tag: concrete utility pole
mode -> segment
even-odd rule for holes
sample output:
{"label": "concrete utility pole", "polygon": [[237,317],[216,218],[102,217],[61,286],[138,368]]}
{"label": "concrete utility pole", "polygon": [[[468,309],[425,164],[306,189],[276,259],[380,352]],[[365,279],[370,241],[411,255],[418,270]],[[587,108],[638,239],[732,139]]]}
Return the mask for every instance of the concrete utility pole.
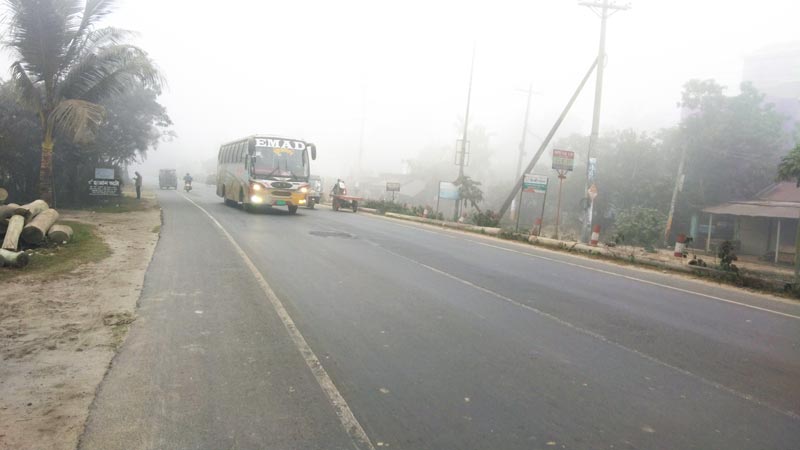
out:
{"label": "concrete utility pole", "polygon": [[673,191],[666,225],[664,235],[664,246],[669,247],[669,238],[671,231],[678,193],[682,190],[684,179],[684,168],[687,149],[686,143],[685,145],[684,143],[679,161],[678,170]]}
{"label": "concrete utility pole", "polygon": [[355,187],[360,190],[360,185],[363,174],[363,166],[362,164],[364,148],[364,137],[366,114],[366,81],[363,81],[361,88],[362,93],[361,98],[361,116],[359,136],[358,158],[356,172],[356,178]]}
{"label": "concrete utility pole", "polygon": [[474,70],[475,52],[475,44],[473,44],[468,91],[468,95],[467,100],[465,116],[461,145],[459,151],[458,163],[459,167],[459,179],[464,175],[464,169],[466,152],[470,106]]}
{"label": "concrete utility pole", "polygon": [[588,190],[594,182],[590,177],[590,164],[589,162],[599,137],[599,127],[605,60],[605,51],[606,29],[607,19],[617,12],[630,9],[630,5],[620,5],[608,0],[600,1],[583,1],[578,4],[589,8],[601,18],[601,23],[600,38],[597,61],[598,60],[592,128],[589,143],[586,162],[587,170],[585,188],[584,193],[588,201],[588,206],[585,211],[583,223],[582,238],[582,242],[588,242],[591,232],[593,216],[593,201],[588,194]]}
{"label": "concrete utility pole", "polygon": [[527,103],[525,112],[523,128],[521,140],[519,146],[519,152],[516,171],[515,174],[516,177],[521,177],[522,163],[524,157],[528,124],[529,120],[529,115],[531,103],[531,100],[533,92],[532,88],[532,84],[530,84],[527,93]]}
{"label": "concrete utility pole", "polygon": [[[463,132],[460,149],[458,150],[457,161],[459,168],[458,179],[462,178],[464,174],[464,168],[466,157],[467,139],[468,131],[471,94],[473,80],[475,56],[475,44],[473,44],[468,91],[468,95],[467,100],[465,116]],[[459,199],[456,203],[454,219],[457,221],[460,215],[462,199]]]}
{"label": "concrete utility pole", "polygon": [[[529,118],[531,99],[533,93],[531,84],[530,83],[527,92],[527,101],[524,120],[521,140],[519,146],[519,153],[515,175],[517,178],[521,177],[522,163],[525,151],[525,148]],[[521,213],[523,188],[520,188],[519,197],[517,201],[516,212],[516,223],[515,232],[518,232],[519,222]]]}

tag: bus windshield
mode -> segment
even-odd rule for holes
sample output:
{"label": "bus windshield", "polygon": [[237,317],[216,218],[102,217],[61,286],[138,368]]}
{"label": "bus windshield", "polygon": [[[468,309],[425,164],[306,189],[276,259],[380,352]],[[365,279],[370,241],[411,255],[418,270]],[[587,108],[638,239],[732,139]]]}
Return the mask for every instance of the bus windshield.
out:
{"label": "bus windshield", "polygon": [[304,155],[305,150],[297,150],[285,148],[279,148],[261,147],[256,149],[253,155],[251,169],[253,176],[260,177],[290,177],[296,179],[307,179],[309,172],[308,160]]}

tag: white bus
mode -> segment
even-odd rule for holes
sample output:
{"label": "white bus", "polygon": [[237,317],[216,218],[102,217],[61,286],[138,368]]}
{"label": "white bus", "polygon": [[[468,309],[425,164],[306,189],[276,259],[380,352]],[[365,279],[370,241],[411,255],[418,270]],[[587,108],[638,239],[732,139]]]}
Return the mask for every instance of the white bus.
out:
{"label": "white bus", "polygon": [[250,211],[276,206],[286,206],[291,213],[296,213],[298,207],[306,205],[308,201],[310,166],[310,160],[316,159],[316,146],[301,140],[272,136],[255,135],[224,144],[220,148],[218,157],[217,180],[217,195],[223,198],[225,203],[232,206],[241,205],[245,210]]}

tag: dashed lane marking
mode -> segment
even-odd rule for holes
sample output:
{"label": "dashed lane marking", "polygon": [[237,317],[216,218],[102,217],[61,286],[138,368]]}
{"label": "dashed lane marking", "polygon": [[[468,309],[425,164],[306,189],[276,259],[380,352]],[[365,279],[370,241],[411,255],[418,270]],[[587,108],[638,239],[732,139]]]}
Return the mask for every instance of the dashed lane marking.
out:
{"label": "dashed lane marking", "polygon": [[787,417],[796,421],[800,420],[800,415],[794,411],[782,409],[752,395],[744,393],[730,387],[669,363],[643,352],[616,342],[599,333],[587,329],[530,305],[526,304],[447,272],[388,249],[375,242],[368,241],[373,245],[390,254],[457,282],[496,298],[517,307],[524,309],[602,342],[638,356],[653,363],[677,372],[709,386]]}

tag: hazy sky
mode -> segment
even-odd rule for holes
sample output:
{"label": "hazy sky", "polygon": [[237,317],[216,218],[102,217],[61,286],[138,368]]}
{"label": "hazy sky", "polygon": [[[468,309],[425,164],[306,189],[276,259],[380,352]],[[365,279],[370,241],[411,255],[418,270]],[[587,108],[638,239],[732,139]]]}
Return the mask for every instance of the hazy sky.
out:
{"label": "hazy sky", "polygon": [[[136,42],[148,51],[165,73],[169,85],[161,100],[173,118],[178,138],[150,155],[147,168],[170,166],[197,171],[197,161],[215,156],[220,143],[254,133],[279,133],[316,142],[320,154],[314,171],[336,176],[355,166],[363,114],[365,166],[383,171],[400,171],[401,159],[413,157],[428,146],[455,146],[459,120],[464,113],[472,44],[477,43],[471,123],[485,125],[492,133],[492,148],[498,161],[513,157],[521,131],[526,95],[519,91],[532,82],[535,92],[530,124],[535,134],[545,135],[597,52],[600,19],[573,0],[401,1],[208,1],[122,0],[110,23],[141,32]],[[796,1],[764,0],[754,3],[701,0],[632,0],[631,9],[614,15],[609,22],[607,49],[608,56],[601,129],[654,129],[675,123],[679,115],[675,106],[683,83],[691,78],[715,78],[736,92],[745,55],[766,45],[800,39],[797,28],[800,6]],[[594,85],[592,79],[559,134],[590,131]],[[530,152],[540,143],[534,137],[528,141]]]}

